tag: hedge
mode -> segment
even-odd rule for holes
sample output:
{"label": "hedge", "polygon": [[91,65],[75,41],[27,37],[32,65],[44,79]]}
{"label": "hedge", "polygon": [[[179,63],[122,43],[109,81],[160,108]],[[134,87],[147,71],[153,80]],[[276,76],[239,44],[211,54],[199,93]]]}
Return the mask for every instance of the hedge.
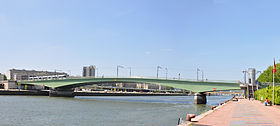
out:
{"label": "hedge", "polygon": [[[273,92],[273,86],[270,86],[259,90],[254,93],[255,99],[262,101],[265,101],[266,97],[267,98],[272,101],[273,99],[272,100]],[[274,96],[275,100],[275,104],[280,104],[280,86],[275,86],[275,98]]]}

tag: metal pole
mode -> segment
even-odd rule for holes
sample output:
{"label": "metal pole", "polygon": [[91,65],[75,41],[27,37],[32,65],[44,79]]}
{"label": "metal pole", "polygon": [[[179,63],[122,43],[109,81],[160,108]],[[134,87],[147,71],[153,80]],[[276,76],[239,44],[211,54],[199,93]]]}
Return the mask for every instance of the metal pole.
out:
{"label": "metal pole", "polygon": [[202,81],[204,81],[204,72],[202,70]]}
{"label": "metal pole", "polygon": [[245,73],[244,74],[244,84],[246,84],[246,72],[248,71],[245,70],[241,72]]}
{"label": "metal pole", "polygon": [[[274,89],[274,85],[275,81],[274,83],[275,75],[274,77],[275,73],[273,70],[273,100],[272,104],[274,105],[274,92],[275,94]],[[276,68],[275,67],[275,69],[276,69]]]}
{"label": "metal pole", "polygon": [[130,69],[130,74],[129,72],[130,75],[130,79],[131,77],[131,67],[129,67]]}
{"label": "metal pole", "polygon": [[178,78],[180,81],[180,73],[178,74],[179,78]]}
{"label": "metal pole", "polygon": [[159,76],[159,69],[161,69],[161,67],[159,66],[157,66],[157,80]]}
{"label": "metal pole", "polygon": [[200,71],[198,67],[197,69],[197,82],[198,80],[198,71]]}
{"label": "metal pole", "polygon": [[247,72],[245,70],[245,84],[246,82],[246,74]]}
{"label": "metal pole", "polygon": [[157,66],[157,80],[158,78],[159,66]]}
{"label": "metal pole", "polygon": [[244,85],[247,85],[247,98],[249,98],[249,86],[250,85],[246,84],[246,75],[247,71],[245,70],[241,72],[245,73],[244,74]]}
{"label": "metal pole", "polygon": [[117,64],[117,79],[118,77],[118,70],[119,66]]}
{"label": "metal pole", "polygon": [[251,81],[252,85],[252,98],[254,98],[254,84],[253,80]]}
{"label": "metal pole", "polygon": [[166,68],[165,67],[166,73],[166,81],[167,79],[168,75],[167,77],[168,73],[168,69]]}

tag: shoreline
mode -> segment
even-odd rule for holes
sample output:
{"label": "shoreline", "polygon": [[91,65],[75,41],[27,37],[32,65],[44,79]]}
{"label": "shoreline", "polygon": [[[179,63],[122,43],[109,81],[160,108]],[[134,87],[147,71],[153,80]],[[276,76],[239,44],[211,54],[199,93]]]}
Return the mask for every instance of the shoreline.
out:
{"label": "shoreline", "polygon": [[[217,107],[212,110],[211,109],[196,116],[194,117],[196,118],[192,118],[191,121],[186,121],[181,124],[177,125],[178,126],[191,126],[191,125],[196,123],[200,121],[200,120],[204,118],[210,114],[220,109],[226,105],[234,101],[231,100],[236,97],[234,95],[229,101],[229,102],[224,101],[222,105],[218,105]],[[238,97],[237,99],[239,99]]]}
{"label": "shoreline", "polygon": [[185,122],[182,124],[177,126],[201,125],[213,125],[217,126],[236,125],[249,125],[253,124],[260,125],[280,125],[279,118],[280,120],[280,109],[279,105],[266,106],[261,102],[257,100],[251,100],[240,97],[235,97],[235,98],[228,102],[215,109],[199,115],[195,118],[192,118],[190,122]]}
{"label": "shoreline", "polygon": [[[74,96],[189,96],[191,95],[180,93],[148,93],[130,92],[84,92],[76,91],[72,94],[74,94]],[[14,95],[21,96],[19,95],[28,96],[49,96],[49,90],[30,90],[14,89],[11,89],[7,90],[0,90],[0,96],[3,95]]]}
{"label": "shoreline", "polygon": [[10,95],[21,96],[19,95],[26,96],[49,96],[49,91],[45,91],[31,90],[27,90],[15,89],[12,89],[8,90],[0,90],[0,96],[3,95]]}

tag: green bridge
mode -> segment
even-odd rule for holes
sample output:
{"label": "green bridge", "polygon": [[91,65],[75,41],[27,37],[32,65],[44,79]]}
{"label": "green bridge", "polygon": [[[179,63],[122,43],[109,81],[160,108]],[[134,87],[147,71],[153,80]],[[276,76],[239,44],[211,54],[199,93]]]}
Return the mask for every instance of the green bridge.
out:
{"label": "green bridge", "polygon": [[28,81],[22,82],[23,84],[42,85],[55,89],[59,88],[63,89],[72,88],[78,87],[86,85],[90,85],[98,83],[141,83],[152,84],[168,86],[179,89],[183,89],[194,92],[202,92],[213,91],[214,87],[217,91],[222,90],[224,90],[241,89],[238,83],[215,82],[205,82],[193,81],[175,80],[157,79],[137,78],[75,78],[77,79],[72,79],[52,80],[31,81]]}
{"label": "green bridge", "polygon": [[22,82],[22,84],[35,85],[45,86],[50,88],[49,96],[62,97],[74,97],[74,88],[77,87],[88,85],[107,83],[138,83],[151,84],[162,85],[171,87],[179,89],[184,89],[192,92],[196,92],[195,96],[194,97],[194,102],[197,104],[206,104],[207,101],[205,92],[213,91],[214,88],[217,91],[232,90],[237,89],[241,89],[239,84],[237,83],[215,82],[205,82],[193,81],[175,80],[159,79],[137,78],[74,78],[76,79],[71,79],[51,80],[29,81]]}

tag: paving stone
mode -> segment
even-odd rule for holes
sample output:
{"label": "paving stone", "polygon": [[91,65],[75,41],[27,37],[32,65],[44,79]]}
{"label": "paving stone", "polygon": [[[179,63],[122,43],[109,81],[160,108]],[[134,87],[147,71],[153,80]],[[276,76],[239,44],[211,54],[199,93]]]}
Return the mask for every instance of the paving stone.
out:
{"label": "paving stone", "polygon": [[276,126],[280,126],[280,107],[278,106],[264,106],[261,102],[254,100],[256,101],[250,101],[246,99],[239,99],[239,101],[237,102],[229,102],[219,109],[211,113],[200,120],[196,123],[193,125],[202,125],[221,126]]}

